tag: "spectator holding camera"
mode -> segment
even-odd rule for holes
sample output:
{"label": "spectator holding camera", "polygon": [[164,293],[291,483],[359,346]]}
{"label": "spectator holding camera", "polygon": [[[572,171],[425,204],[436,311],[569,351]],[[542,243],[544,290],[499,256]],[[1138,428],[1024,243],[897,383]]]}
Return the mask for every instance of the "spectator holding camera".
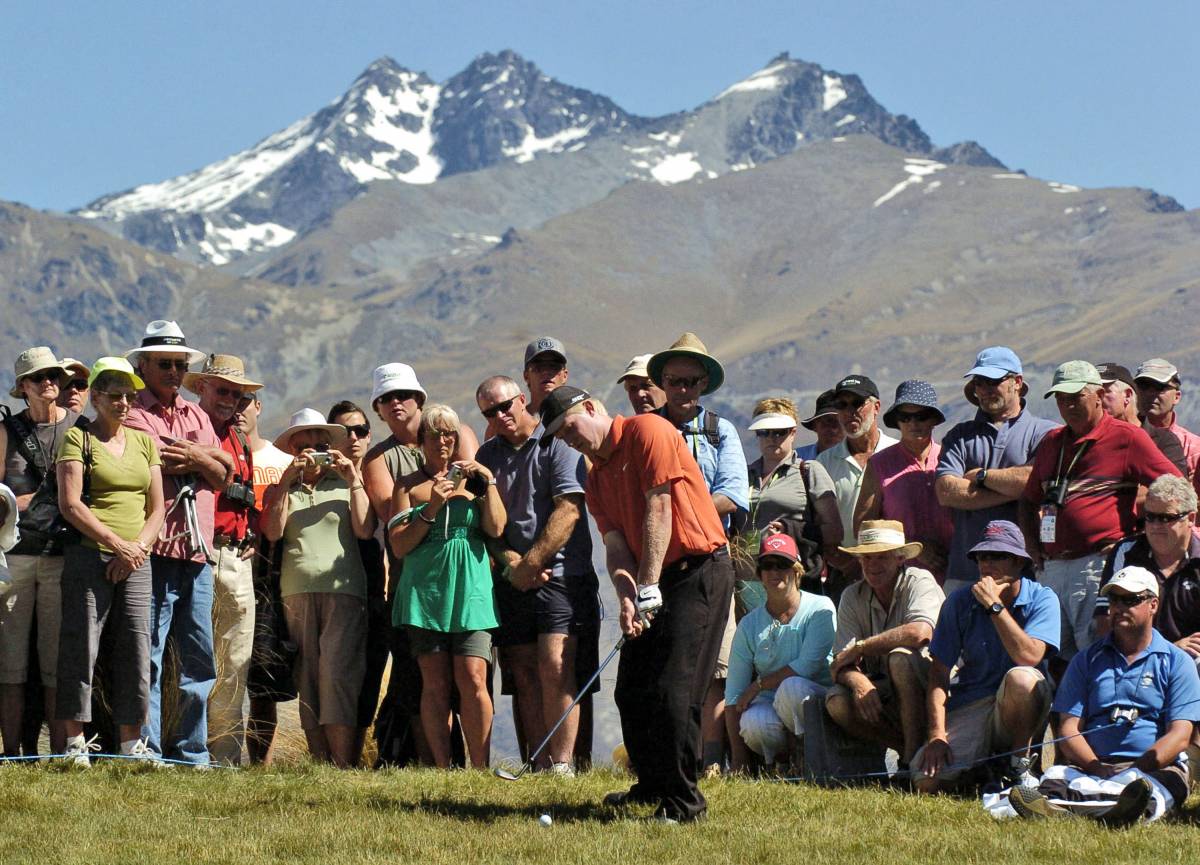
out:
{"label": "spectator holding camera", "polygon": [[1056,593],[1064,610],[1061,656],[1064,662],[1093,641],[1093,611],[1107,554],[1118,541],[1132,533],[1135,522],[1135,504],[1139,485],[1148,486],[1162,474],[1180,474],[1142,429],[1115,420],[1105,412],[1102,401],[1103,383],[1097,368],[1085,361],[1068,361],[1057,368],[1045,398],[1055,397],[1065,425],[1046,434],[1035,452],[1031,472],[1020,503],[1021,526],[1032,560],[1043,569],[1038,580]]}
{"label": "spectator holding camera", "polygon": [[294,457],[278,482],[267,490],[260,527],[265,539],[284,542],[279,584],[288,631],[297,648],[294,674],[300,698],[300,718],[312,758],[343,768],[353,767],[360,690],[364,677],[367,627],[366,580],[357,541],[371,537],[376,522],[355,462],[338,449],[348,436],[344,426],[329,423],[317,412],[306,407],[292,416],[288,427],[274,444]]}
{"label": "spectator holding camera", "polygon": [[184,374],[183,386],[200,397],[200,406],[209,418],[222,449],[234,461],[234,481],[216,497],[214,515],[212,628],[216,677],[208,701],[208,738],[210,758],[225,765],[240,765],[246,722],[243,710],[255,629],[255,600],[253,574],[254,537],[251,527],[255,502],[253,457],[249,442],[239,426],[242,414],[263,384],[246,379],[243,360],[233,355],[211,354],[200,372]]}
{"label": "spectator holding camera", "polygon": [[423,409],[418,433],[424,464],[396,481],[388,538],[395,557],[403,560],[402,574],[394,594],[393,625],[408,628],[410,645],[420,667],[422,687],[420,705],[422,728],[436,766],[450,767],[450,719],[452,686],[458,689],[463,732],[472,766],[485,767],[489,760],[493,707],[487,688],[487,666],[491,656],[491,630],[499,625],[484,535],[494,539],[502,536],[507,516],[490,469],[474,460],[452,461],[460,436],[460,419],[447,405],[429,404]]}

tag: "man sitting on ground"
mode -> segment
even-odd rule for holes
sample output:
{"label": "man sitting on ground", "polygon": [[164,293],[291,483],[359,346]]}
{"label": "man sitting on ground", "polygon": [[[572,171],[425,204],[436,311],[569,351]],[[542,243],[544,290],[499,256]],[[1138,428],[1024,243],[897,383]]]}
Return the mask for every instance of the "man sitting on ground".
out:
{"label": "man sitting on ground", "polygon": [[920,543],[906,543],[902,524],[896,521],[863,521],[856,546],[842,549],[859,559],[864,578],[848,586],[839,600],[834,648],[839,651],[830,667],[834,684],[826,696],[826,708],[833,720],[851,736],[877,742],[897,751],[903,764],[907,765],[923,739],[926,730],[925,691],[930,661],[927,648],[945,596],[930,572],[904,563],[921,552]]}
{"label": "man sitting on ground", "polygon": [[1132,565],[1119,571],[1103,589],[1109,603],[1110,634],[1075,655],[1059,687],[1053,708],[1059,714],[1062,739],[1056,746],[1066,765],[1050,767],[1037,788],[1013,788],[1009,802],[1022,817],[1060,816],[1079,812],[1112,826],[1125,826],[1142,819],[1154,820],[1183,803],[1188,794],[1189,773],[1186,758],[1180,759],[1200,718],[1200,680],[1193,660],[1154,629],[1153,623],[1159,604],[1159,583],[1155,575],[1143,568]]}
{"label": "man sitting on ground", "polygon": [[[1051,690],[1045,674],[1045,660],[1059,648],[1061,617],[1058,600],[1051,590],[1023,576],[1031,563],[1020,530],[1011,521],[997,520],[986,524],[980,541],[968,551],[979,567],[980,577],[973,585],[954,591],[943,606],[930,647],[933,658],[928,687],[928,741],[913,758],[914,786],[919,792],[932,793],[958,779],[964,769],[996,753],[1015,751],[1006,768],[1015,779],[1029,781],[1031,741],[1044,729],[1050,710]],[[958,669],[952,683],[951,669]]]}

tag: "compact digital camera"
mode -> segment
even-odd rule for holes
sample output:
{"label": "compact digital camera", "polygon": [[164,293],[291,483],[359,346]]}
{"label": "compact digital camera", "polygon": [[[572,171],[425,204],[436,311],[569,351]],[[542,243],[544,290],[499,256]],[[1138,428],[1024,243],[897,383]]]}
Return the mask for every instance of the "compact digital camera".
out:
{"label": "compact digital camera", "polygon": [[254,507],[256,503],[255,493],[253,487],[245,483],[240,475],[235,477],[234,482],[222,494],[226,500],[236,505],[243,507]]}
{"label": "compact digital camera", "polygon": [[328,452],[315,452],[311,454],[314,463],[319,466],[330,466],[333,460],[332,455]]}
{"label": "compact digital camera", "polygon": [[455,465],[451,467],[447,475],[447,479],[456,486],[465,474],[460,466]]}

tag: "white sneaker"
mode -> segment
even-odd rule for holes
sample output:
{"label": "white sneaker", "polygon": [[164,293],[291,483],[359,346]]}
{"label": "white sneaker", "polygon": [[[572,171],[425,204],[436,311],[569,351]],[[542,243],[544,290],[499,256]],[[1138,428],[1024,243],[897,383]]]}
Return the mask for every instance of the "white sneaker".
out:
{"label": "white sneaker", "polygon": [[154,769],[163,769],[168,767],[158,754],[149,749],[147,742],[144,738],[121,743],[121,754],[133,765],[146,767]]}
{"label": "white sneaker", "polygon": [[575,772],[570,762],[552,762],[551,766],[548,771],[549,774],[556,776],[571,778],[575,777]]}
{"label": "white sneaker", "polygon": [[63,759],[67,762],[68,766],[75,768],[90,768],[90,759],[89,752],[97,752],[101,750],[101,746],[96,743],[97,736],[93,736],[90,740],[85,740],[84,735],[79,735],[68,739]]}

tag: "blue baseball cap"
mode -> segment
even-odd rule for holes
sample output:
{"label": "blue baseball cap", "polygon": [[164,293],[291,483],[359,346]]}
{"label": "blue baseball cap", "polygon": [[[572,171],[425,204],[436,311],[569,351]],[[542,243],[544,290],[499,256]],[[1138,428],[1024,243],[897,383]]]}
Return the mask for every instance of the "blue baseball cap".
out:
{"label": "blue baseball cap", "polygon": [[996,346],[983,349],[977,356],[974,366],[963,378],[971,378],[977,375],[998,380],[1009,374],[1022,374],[1022,364],[1016,353],[1006,346]]}

